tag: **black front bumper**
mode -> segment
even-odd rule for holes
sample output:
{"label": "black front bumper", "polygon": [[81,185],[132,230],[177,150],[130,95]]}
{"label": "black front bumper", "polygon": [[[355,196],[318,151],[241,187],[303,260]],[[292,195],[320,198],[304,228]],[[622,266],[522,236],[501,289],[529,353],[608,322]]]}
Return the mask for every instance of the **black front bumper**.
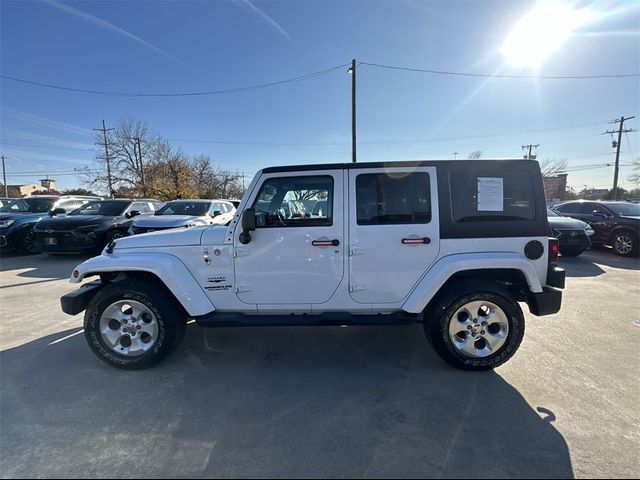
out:
{"label": "black front bumper", "polygon": [[[34,244],[45,253],[89,253],[96,252],[99,248],[99,238],[96,236],[91,237],[88,235],[78,236],[72,232],[55,232],[47,233],[42,231],[34,230]],[[47,243],[47,239],[55,239],[56,244]]]}
{"label": "black front bumper", "polygon": [[60,301],[63,312],[70,315],[76,315],[86,309],[92,299],[99,291],[104,286],[100,280],[97,280],[83,285],[79,288],[62,296]]}

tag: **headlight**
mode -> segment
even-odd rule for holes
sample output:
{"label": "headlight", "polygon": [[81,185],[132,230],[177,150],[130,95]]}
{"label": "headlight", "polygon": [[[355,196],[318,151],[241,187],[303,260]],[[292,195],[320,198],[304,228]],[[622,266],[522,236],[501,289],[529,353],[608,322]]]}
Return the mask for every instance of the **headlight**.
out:
{"label": "headlight", "polygon": [[4,221],[0,221],[0,228],[3,228],[8,227],[14,223],[16,221],[14,220],[2,220]]}
{"label": "headlight", "polygon": [[587,236],[591,236],[595,234],[595,232],[590,225],[586,224],[585,227],[585,233]]}

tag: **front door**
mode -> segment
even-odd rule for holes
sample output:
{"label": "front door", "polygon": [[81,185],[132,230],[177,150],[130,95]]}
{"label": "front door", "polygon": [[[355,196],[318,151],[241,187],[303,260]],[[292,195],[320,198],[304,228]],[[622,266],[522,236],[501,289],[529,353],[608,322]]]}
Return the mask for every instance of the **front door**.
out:
{"label": "front door", "polygon": [[351,242],[349,247],[350,293],[353,300],[359,303],[400,303],[409,293],[437,257],[439,250],[439,232],[436,169],[432,167],[405,168],[349,169],[349,226]]}
{"label": "front door", "polygon": [[236,251],[235,265],[237,295],[242,302],[259,305],[294,305],[304,305],[324,303],[330,299],[342,281],[344,270],[344,232],[343,169],[318,172],[311,172],[307,175],[282,173],[265,175],[265,180],[249,200],[248,204],[256,210],[257,228],[251,234],[251,242],[243,246],[235,237]]}

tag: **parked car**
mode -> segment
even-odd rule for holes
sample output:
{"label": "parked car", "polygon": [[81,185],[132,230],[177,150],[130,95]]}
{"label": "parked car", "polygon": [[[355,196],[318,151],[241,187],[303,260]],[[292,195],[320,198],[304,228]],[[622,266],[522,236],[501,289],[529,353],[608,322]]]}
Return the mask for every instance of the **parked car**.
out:
{"label": "parked car", "polygon": [[572,257],[578,256],[591,246],[590,237],[595,233],[591,226],[585,222],[572,218],[560,216],[550,209],[547,212],[551,235],[559,240],[560,253],[565,256]]}
{"label": "parked car", "polygon": [[39,249],[33,242],[33,226],[44,218],[73,210],[97,198],[96,197],[66,196],[37,196],[15,199],[0,208],[0,247],[16,250],[21,253],[26,254],[38,253]]}
{"label": "parked car", "polygon": [[202,200],[177,200],[169,202],[160,209],[154,215],[136,218],[129,229],[129,234],[137,234],[163,230],[180,227],[189,227],[216,224],[223,225],[231,221],[236,210],[231,202],[220,200]]}
{"label": "parked car", "polygon": [[637,256],[639,251],[640,225],[640,204],[620,201],[588,201],[580,200],[567,202],[557,205],[552,208],[558,214],[584,221],[590,225],[596,233],[591,238],[593,245],[610,245],[616,254],[623,256]]}
{"label": "parked car", "polygon": [[163,205],[160,201],[152,199],[108,199],[91,202],[71,212],[64,217],[45,219],[40,221],[33,230],[33,238],[35,245],[45,253],[71,253],[98,252],[112,241],[127,235],[127,231],[133,221],[133,217],[140,215],[151,215]]}
{"label": "parked car", "polygon": [[[225,226],[206,226],[137,235],[113,241],[100,255],[77,266],[70,277],[73,284],[92,276],[100,278],[61,298],[62,310],[73,316],[85,310],[84,333],[95,354],[110,366],[126,369],[141,369],[157,364],[179,344],[189,317],[204,327],[257,325],[399,325],[422,323],[427,339],[442,359],[458,369],[487,371],[503,363],[515,354],[524,335],[524,318],[519,302],[526,302],[532,315],[542,316],[560,311],[565,272],[556,266],[559,240],[549,237],[542,179],[538,163],[531,160],[499,161],[442,161],[330,164],[266,168],[257,174],[232,222]],[[329,208],[318,208],[318,215],[302,216],[281,206],[301,198],[312,201],[326,200]]]}

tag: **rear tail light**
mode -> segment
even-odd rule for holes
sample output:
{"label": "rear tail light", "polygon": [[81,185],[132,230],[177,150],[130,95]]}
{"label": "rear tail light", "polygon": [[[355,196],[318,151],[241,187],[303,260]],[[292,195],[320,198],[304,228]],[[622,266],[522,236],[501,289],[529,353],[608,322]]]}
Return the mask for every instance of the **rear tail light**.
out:
{"label": "rear tail light", "polygon": [[557,262],[559,255],[559,240],[556,238],[549,238],[549,263]]}

